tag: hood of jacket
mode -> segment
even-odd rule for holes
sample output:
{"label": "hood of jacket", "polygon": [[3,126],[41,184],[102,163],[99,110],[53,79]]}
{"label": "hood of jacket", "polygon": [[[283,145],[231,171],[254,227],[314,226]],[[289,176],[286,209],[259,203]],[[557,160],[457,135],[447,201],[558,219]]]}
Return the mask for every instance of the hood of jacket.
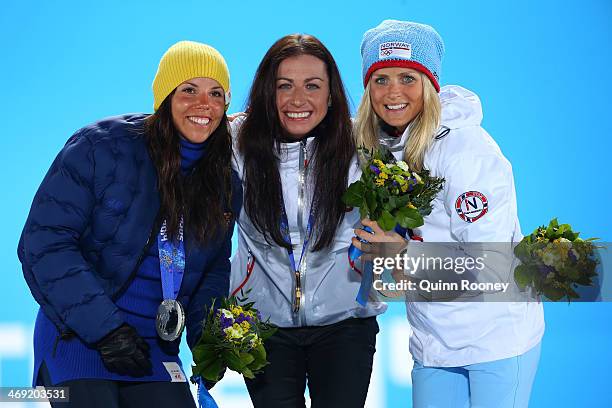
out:
{"label": "hood of jacket", "polygon": [[480,126],[483,118],[481,102],[478,96],[471,91],[457,85],[448,85],[442,87],[439,95],[442,111],[441,125],[451,129],[456,129],[471,126]]}

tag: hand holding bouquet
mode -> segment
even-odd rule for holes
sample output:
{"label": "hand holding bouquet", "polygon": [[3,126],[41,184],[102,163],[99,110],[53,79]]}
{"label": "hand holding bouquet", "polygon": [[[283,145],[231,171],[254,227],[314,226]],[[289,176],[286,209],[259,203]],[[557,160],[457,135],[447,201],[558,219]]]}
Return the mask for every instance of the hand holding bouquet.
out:
{"label": "hand holding bouquet", "polygon": [[[404,243],[406,229],[421,227],[424,223],[423,218],[431,213],[433,200],[442,187],[444,179],[431,176],[426,169],[419,172],[411,171],[406,162],[402,161],[396,161],[388,151],[379,150],[371,151],[360,149],[363,160],[362,173],[360,180],[351,184],[341,199],[346,205],[359,208],[362,220],[366,218],[376,222],[382,230],[387,232],[396,229],[395,237],[384,237],[385,242],[395,242],[396,237]],[[354,238],[348,252],[349,262],[353,269],[362,275],[361,285],[356,299],[359,304],[365,305],[368,300],[373,278],[371,264],[366,263],[363,273],[355,265],[355,261],[361,256],[363,245],[371,238],[365,238],[363,233],[357,231],[357,238]],[[370,233],[375,232],[376,224],[371,227],[365,226],[364,230]],[[371,235],[375,240],[386,233]]]}
{"label": "hand holding bouquet", "polygon": [[574,232],[569,224],[559,224],[556,218],[551,220],[548,226],[540,226],[530,235],[525,237],[514,249],[515,255],[523,262],[515,270],[514,274],[517,284],[522,288],[529,286],[533,287],[538,295],[544,295],[549,299],[555,301],[565,298],[569,301],[580,297],[575,290],[579,285],[590,286],[594,283],[592,279],[598,275],[595,271],[598,262],[593,255],[596,247],[593,243],[597,238],[592,238],[584,240],[580,239],[578,232]]}

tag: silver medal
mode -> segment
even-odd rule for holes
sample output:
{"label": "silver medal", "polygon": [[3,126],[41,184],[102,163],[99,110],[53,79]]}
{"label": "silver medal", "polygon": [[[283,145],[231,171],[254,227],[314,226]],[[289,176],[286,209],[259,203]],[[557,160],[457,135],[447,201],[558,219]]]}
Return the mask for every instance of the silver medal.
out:
{"label": "silver medal", "polygon": [[174,341],[180,337],[185,326],[185,315],[184,310],[180,302],[172,299],[166,299],[159,305],[156,317],[156,330],[160,338],[166,341]]}

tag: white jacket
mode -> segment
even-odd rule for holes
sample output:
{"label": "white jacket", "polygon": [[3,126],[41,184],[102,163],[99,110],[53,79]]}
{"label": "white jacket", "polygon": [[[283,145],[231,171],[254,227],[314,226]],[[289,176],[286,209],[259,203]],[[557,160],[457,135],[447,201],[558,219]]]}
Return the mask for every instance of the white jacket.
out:
{"label": "white jacket", "polygon": [[[445,178],[445,186],[434,201],[432,213],[425,218],[425,225],[415,231],[427,242],[487,242],[502,243],[519,242],[522,238],[518,217],[512,167],[490,135],[481,127],[482,111],[478,95],[458,86],[446,86],[441,89],[442,123],[449,131],[445,136],[437,138],[425,155],[424,165],[432,175]],[[502,359],[520,355],[539,343],[544,331],[543,307],[541,303],[529,302],[407,302],[407,314],[413,333],[410,340],[410,350],[414,358],[426,366],[453,367]],[[408,135],[408,128],[401,138],[384,138],[383,143],[388,145],[397,159],[402,159],[403,151]],[[408,251],[418,257],[419,244],[411,240]]]}
{"label": "white jacket", "polygon": [[[335,238],[330,248],[315,252],[307,251],[301,267],[302,301],[299,314],[294,314],[292,310],[294,279],[286,249],[273,244],[268,244],[251,222],[243,208],[238,219],[238,249],[232,261],[230,291],[234,290],[245,280],[250,251],[255,258],[254,268],[243,290],[251,290],[249,297],[263,316],[279,327],[321,326],[331,324],[353,317],[368,317],[383,313],[387,306],[383,303],[371,303],[362,308],[355,300],[362,278],[350,268],[348,261],[348,251],[355,226],[360,226],[358,209],[347,213],[337,230]],[[309,182],[305,183],[304,199],[300,201],[300,177],[303,172],[303,162],[301,143],[282,143],[280,174],[285,207],[287,214],[291,239],[294,246],[295,263],[299,262],[310,209],[312,186]],[[239,175],[243,177],[243,160],[239,155],[238,149],[234,148],[235,155],[234,166]],[[360,178],[360,170],[355,158],[349,176],[348,184]],[[231,125],[234,142],[244,118],[237,118]],[[307,155],[314,139],[308,138],[306,146]],[[297,218],[301,214],[301,223]]]}

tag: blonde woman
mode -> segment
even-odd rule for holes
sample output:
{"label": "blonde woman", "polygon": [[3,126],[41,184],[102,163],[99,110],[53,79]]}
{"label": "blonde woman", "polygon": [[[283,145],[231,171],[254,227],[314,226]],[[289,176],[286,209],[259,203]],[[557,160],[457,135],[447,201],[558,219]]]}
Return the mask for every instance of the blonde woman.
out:
{"label": "blonde woman", "polygon": [[[370,148],[383,145],[397,158],[404,160],[415,170],[427,169],[435,176],[445,178],[445,186],[433,203],[433,211],[425,220],[425,224],[415,232],[427,242],[465,243],[470,242],[517,242],[522,238],[517,213],[515,191],[511,166],[495,142],[480,125],[482,118],[480,101],[476,95],[465,89],[455,86],[440,88],[439,83],[441,63],[444,50],[442,39],[432,27],[416,23],[388,20],[365,33],[361,47],[365,92],[359,108],[356,123],[357,144]],[[537,368],[544,325],[542,304],[536,303],[503,302],[492,303],[460,302],[407,302],[407,314],[413,333],[410,340],[410,350],[414,360],[413,377],[413,406],[418,407],[526,407]],[[356,230],[358,236],[371,242],[407,242],[407,252],[421,244],[406,240],[394,232],[383,232],[374,221],[364,220],[364,225],[372,227],[374,233]],[[361,243],[354,237],[353,244],[361,248]]]}

